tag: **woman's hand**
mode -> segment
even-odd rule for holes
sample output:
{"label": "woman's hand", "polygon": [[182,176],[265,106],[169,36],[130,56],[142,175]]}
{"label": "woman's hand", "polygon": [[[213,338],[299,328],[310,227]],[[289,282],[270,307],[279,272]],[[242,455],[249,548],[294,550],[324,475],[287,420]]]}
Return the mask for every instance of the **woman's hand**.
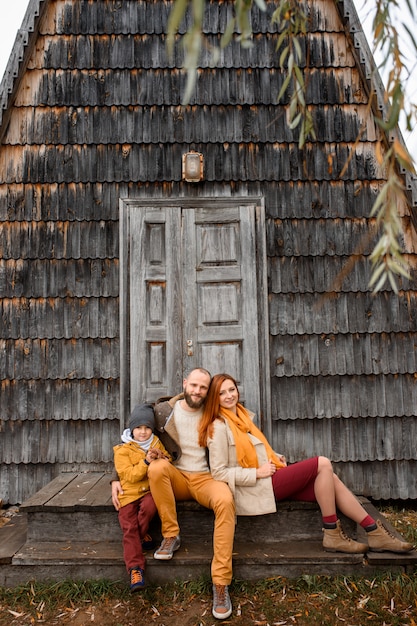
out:
{"label": "woman's hand", "polygon": [[256,478],[266,478],[270,477],[275,473],[276,469],[276,467],[274,463],[270,460],[269,461],[258,468],[257,467],[256,474]]}

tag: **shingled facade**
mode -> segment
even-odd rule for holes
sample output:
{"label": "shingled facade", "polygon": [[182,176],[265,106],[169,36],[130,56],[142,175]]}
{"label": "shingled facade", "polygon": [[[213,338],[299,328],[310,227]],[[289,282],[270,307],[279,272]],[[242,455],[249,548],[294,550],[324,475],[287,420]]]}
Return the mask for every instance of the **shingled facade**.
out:
{"label": "shingled facade", "polygon": [[[159,215],[183,204],[186,210],[202,203],[204,215],[213,206],[227,211],[253,200],[257,217],[262,212],[263,233],[256,233],[264,252],[256,259],[264,265],[266,314],[258,322],[264,349],[256,366],[261,388],[261,420],[276,449],[293,461],[317,454],[330,456],[338,473],[356,493],[380,499],[417,499],[417,354],[415,197],[409,179],[410,204],[401,208],[405,247],[412,280],[401,279],[398,296],[387,286],[374,297],[369,289],[370,267],[368,258],[374,243],[371,207],[385,178],[374,155],[380,134],[368,107],[372,61],[351,0],[307,0],[308,32],[304,42],[307,101],[315,120],[317,139],[299,150],[297,133],[286,124],[286,102],[276,103],[284,76],[279,69],[276,30],[269,21],[276,3],[267,1],[267,13],[252,9],[253,49],[242,49],[236,42],[223,51],[218,66],[211,67],[208,51],[203,53],[195,92],[189,106],[180,106],[185,83],[180,46],[171,60],[166,53],[166,26],[172,0],[31,0],[1,86],[0,169],[0,371],[1,393],[0,438],[0,498],[11,503],[21,502],[63,470],[111,470],[113,445],[118,442],[131,399],[129,368],[131,339],[129,309],[134,293],[126,301],[121,251],[128,247],[122,213],[135,202]],[[231,0],[208,2],[204,26],[208,42],[217,44],[234,9]],[[204,154],[204,179],[196,184],[182,181],[182,154],[191,150]],[[339,286],[335,280],[361,244],[358,260]],[[184,363],[174,373],[181,382]],[[381,92],[374,105],[383,109]],[[349,156],[351,160],[342,177],[340,173]],[[192,313],[182,304],[184,318]],[[140,308],[135,321],[141,328]]]}

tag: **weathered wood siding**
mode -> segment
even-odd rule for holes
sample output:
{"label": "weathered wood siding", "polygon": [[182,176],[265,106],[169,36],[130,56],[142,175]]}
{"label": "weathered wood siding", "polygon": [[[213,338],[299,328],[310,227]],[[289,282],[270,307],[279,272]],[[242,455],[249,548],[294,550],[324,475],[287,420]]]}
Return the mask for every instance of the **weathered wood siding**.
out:
{"label": "weathered wood siding", "polygon": [[[220,65],[213,69],[204,53],[196,89],[190,107],[180,107],[185,82],[180,47],[171,61],[165,53],[166,20],[173,2],[125,0],[32,0],[12,58],[1,95],[3,110],[0,153],[0,380],[1,384],[0,497],[19,503],[61,470],[109,468],[113,445],[119,438],[119,198],[258,196],[265,197],[268,268],[271,372],[260,372],[271,381],[273,445],[293,461],[314,454],[327,454],[355,492],[378,498],[417,498],[416,337],[415,236],[408,207],[401,208],[412,281],[402,280],[399,297],[387,287],[373,298],[368,287],[373,222],[368,212],[385,177],[374,156],[379,133],[367,109],[366,50],[355,50],[352,33],[359,30],[351,2],[307,1],[310,31],[304,43],[308,102],[316,123],[317,141],[299,150],[296,135],[285,123],[285,105],[276,105],[283,79],[275,49],[276,35],[269,19],[276,5],[269,1],[267,16],[253,8],[254,49],[242,50],[236,43],[222,52]],[[233,10],[231,0],[208,3],[205,30],[208,40],[217,43]],[[194,186],[181,182],[181,155],[192,148],[205,154],[205,182]],[[340,286],[334,286],[337,276],[364,240],[363,254]],[[340,173],[348,156],[354,155],[342,177]],[[361,127],[364,131],[357,146],[354,142]]]}

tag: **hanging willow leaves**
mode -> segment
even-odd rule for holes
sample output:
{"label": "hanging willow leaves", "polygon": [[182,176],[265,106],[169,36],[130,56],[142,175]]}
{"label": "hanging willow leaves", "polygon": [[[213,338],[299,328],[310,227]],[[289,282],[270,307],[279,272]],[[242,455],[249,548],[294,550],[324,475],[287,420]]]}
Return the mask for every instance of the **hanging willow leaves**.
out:
{"label": "hanging willow leaves", "polygon": [[291,86],[289,106],[287,110],[287,119],[289,127],[292,131],[299,126],[299,147],[302,148],[308,138],[315,140],[316,138],[312,116],[305,103],[305,83],[301,65],[303,54],[299,38],[305,38],[307,30],[307,17],[300,3],[289,0],[281,0],[270,21],[277,25],[279,35],[276,48],[280,52],[279,61],[280,69],[287,74],[278,96],[278,102],[282,100]]}
{"label": "hanging willow leaves", "polygon": [[[381,59],[379,66],[381,72],[388,68],[385,96],[385,109],[383,117],[375,116],[375,121],[388,137],[392,137],[390,145],[383,150],[379,143],[376,157],[387,173],[386,180],[371,210],[371,215],[377,217],[377,222],[382,226],[382,233],[370,257],[373,268],[370,283],[374,292],[379,291],[388,280],[394,292],[398,291],[396,276],[409,276],[403,262],[400,241],[402,230],[399,209],[406,204],[406,197],[401,170],[415,173],[414,163],[408,151],[398,138],[397,131],[401,114],[405,115],[407,127],[411,128],[412,121],[416,122],[416,105],[407,106],[404,76],[407,72],[404,57],[400,48],[400,38],[397,26],[401,26],[408,33],[412,48],[417,51],[416,41],[404,20],[397,25],[394,24],[393,13],[397,5],[396,0],[376,0],[376,8],[373,20],[374,54],[378,52]],[[407,3],[411,18],[415,17],[411,4]]]}

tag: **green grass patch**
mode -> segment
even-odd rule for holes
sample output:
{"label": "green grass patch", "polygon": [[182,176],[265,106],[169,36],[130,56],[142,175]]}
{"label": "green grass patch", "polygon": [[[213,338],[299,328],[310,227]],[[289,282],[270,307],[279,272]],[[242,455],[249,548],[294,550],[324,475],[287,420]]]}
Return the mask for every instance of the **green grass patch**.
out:
{"label": "green grass patch", "polygon": [[17,608],[26,609],[41,604],[46,604],[52,609],[62,606],[71,605],[86,602],[99,602],[107,598],[114,598],[129,597],[130,593],[125,583],[102,580],[81,581],[66,580],[57,582],[32,582],[12,588],[6,588],[0,587],[0,603],[8,606],[13,609]]}

